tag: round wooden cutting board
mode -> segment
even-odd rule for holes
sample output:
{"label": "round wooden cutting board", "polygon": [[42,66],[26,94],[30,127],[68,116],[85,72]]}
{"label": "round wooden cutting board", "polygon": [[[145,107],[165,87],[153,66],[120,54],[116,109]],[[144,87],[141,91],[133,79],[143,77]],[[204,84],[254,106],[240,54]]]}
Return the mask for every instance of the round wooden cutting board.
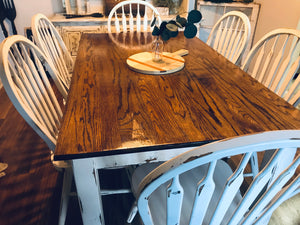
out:
{"label": "round wooden cutting board", "polygon": [[145,74],[159,75],[168,74],[176,72],[180,70],[184,67],[184,64],[185,60],[179,55],[175,53],[173,53],[163,52],[163,58],[162,62],[154,62],[152,59],[152,52],[142,52],[131,56],[127,58],[127,63],[130,68],[131,69],[137,72],[139,72]]}

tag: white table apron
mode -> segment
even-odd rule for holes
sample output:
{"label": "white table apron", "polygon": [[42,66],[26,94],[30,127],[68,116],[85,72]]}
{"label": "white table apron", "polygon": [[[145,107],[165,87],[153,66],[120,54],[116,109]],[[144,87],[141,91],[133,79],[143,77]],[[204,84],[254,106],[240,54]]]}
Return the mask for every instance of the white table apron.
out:
{"label": "white table apron", "polygon": [[79,201],[83,224],[88,225],[105,225],[104,216],[102,202],[100,191],[100,182],[98,174],[98,169],[109,168],[121,166],[133,165],[140,164],[157,162],[162,161],[166,161],[180,154],[195,147],[187,147],[185,148],[180,148],[150,151],[132,153],[115,155],[98,157],[89,158],[77,159],[72,160],[73,164],[73,169],[75,182]]}

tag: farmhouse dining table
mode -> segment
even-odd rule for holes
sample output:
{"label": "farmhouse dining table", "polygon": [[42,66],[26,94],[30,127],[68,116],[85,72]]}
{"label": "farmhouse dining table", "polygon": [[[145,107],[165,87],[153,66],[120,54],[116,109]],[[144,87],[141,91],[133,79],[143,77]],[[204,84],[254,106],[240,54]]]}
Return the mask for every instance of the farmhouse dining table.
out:
{"label": "farmhouse dining table", "polygon": [[151,51],[148,42],[152,38],[150,33],[133,33],[114,36],[102,33],[87,33],[82,35],[73,73],[70,89],[55,153],[55,160],[71,160],[84,225],[104,224],[104,217],[101,198],[99,189],[101,181],[97,173],[97,169],[119,167],[167,160],[191,148],[222,139],[271,130],[300,129],[300,111],[272,92],[207,45],[198,38],[186,39],[182,33],[165,43],[164,52],[174,52],[184,48],[190,52],[183,57],[185,61],[184,68],[177,72],[165,75],[148,75],[131,70],[126,63],[127,58],[136,53]]}

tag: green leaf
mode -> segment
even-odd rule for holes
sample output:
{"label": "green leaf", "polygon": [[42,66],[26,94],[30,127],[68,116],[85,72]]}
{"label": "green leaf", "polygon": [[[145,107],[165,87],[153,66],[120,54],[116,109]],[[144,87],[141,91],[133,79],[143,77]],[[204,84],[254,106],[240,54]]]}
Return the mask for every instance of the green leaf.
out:
{"label": "green leaf", "polygon": [[185,27],[187,23],[187,20],[185,18],[181,17],[177,20],[176,19],[177,23],[181,24],[182,27]]}
{"label": "green leaf", "polygon": [[166,29],[167,22],[165,21],[163,21],[160,26],[160,30],[161,32],[165,29]]}
{"label": "green leaf", "polygon": [[187,23],[187,24],[184,31],[184,36],[187,38],[191,38],[195,37],[195,36],[197,33],[197,27],[192,23]]}
{"label": "green leaf", "polygon": [[169,40],[170,39],[170,35],[169,34],[168,29],[166,29],[162,31],[161,36],[162,40],[165,41]]}
{"label": "green leaf", "polygon": [[170,31],[168,32],[170,37],[176,37],[178,34],[179,33],[178,30],[176,31]]}
{"label": "green leaf", "polygon": [[196,10],[191,10],[188,15],[187,19],[188,23],[197,23],[201,21],[202,17],[202,15],[200,11]]}
{"label": "green leaf", "polygon": [[152,32],[152,35],[155,36],[159,36],[160,34],[160,29],[156,26],[155,26]]}
{"label": "green leaf", "polygon": [[175,20],[171,20],[167,23],[170,24],[174,24],[175,26],[176,22]]}
{"label": "green leaf", "polygon": [[172,32],[177,31],[178,31],[178,26],[176,24],[168,23],[166,26],[166,28],[170,31],[174,31]]}
{"label": "green leaf", "polygon": [[180,28],[184,28],[183,27],[179,22],[176,22],[176,26]]}

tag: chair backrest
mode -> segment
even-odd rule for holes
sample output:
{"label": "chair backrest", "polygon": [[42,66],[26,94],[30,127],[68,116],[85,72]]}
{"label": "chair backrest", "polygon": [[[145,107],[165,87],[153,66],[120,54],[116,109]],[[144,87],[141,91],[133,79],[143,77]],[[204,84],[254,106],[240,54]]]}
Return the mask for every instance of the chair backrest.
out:
{"label": "chair backrest", "polygon": [[268,33],[258,41],[250,51],[246,59],[242,69],[248,73],[257,80],[295,106],[299,104],[300,97],[299,86],[300,76],[295,76],[295,74],[298,70],[300,65],[300,31],[292,29],[277,29]]}
{"label": "chair backrest", "polygon": [[[108,19],[108,33],[113,32],[120,33],[118,32],[136,31],[140,32],[141,31],[150,31],[151,27],[151,22],[155,16],[159,25],[161,23],[161,19],[157,10],[154,6],[149,3],[145,1],[137,0],[129,0],[127,1],[123,1],[118,4],[113,8],[109,14]],[[114,28],[111,27],[114,25]]]}
{"label": "chair backrest", "polygon": [[230,11],[222,16],[217,22],[212,29],[206,43],[213,48],[218,52],[235,64],[240,63],[241,59],[249,41],[251,32],[251,27],[249,19],[244,13],[237,11]]}
{"label": "chair backrest", "polygon": [[[300,130],[287,130],[283,131],[272,131],[237,137],[216,142],[199,147],[182,154],[164,163],[155,169],[142,180],[138,187],[138,211],[145,225],[174,224],[182,225],[191,224],[229,224],[233,225],[242,224],[266,224],[275,208],[286,199],[300,192],[299,186],[300,182],[300,175],[294,176],[296,169],[299,169],[300,159],[299,151],[300,143]],[[267,163],[253,179],[244,178],[243,174],[247,169],[252,154],[258,152],[264,153],[267,149],[275,152]]]}
{"label": "chair backrest", "polygon": [[44,15],[39,13],[33,16],[31,22],[31,27],[33,35],[34,40],[38,47],[40,47],[44,53],[53,63],[56,69],[59,73],[60,78],[67,88],[69,88],[74,64],[73,60],[65,44],[60,35],[50,20]]}
{"label": "chair backrest", "polygon": [[34,43],[20,35],[15,35],[7,38],[0,44],[0,77],[5,91],[15,107],[28,124],[32,127],[47,144],[51,150],[55,149],[58,131],[63,114],[56,96],[47,75],[50,75],[60,93],[66,98],[67,94],[66,90],[60,80],[57,76],[57,72],[52,63]]}

